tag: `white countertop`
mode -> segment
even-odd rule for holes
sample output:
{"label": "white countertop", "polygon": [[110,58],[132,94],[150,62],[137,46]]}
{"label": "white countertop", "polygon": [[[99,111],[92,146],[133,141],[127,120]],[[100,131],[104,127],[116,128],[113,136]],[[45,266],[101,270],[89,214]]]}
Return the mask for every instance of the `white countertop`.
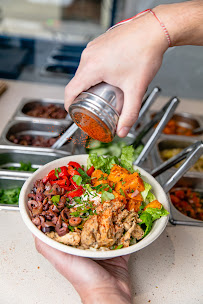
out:
{"label": "white countertop", "polygon": [[[203,229],[198,227],[168,226],[159,238],[145,249],[132,254],[129,266],[133,292],[134,303],[141,304],[173,304],[199,304],[203,303],[202,283],[203,265],[201,260],[203,252],[203,244],[202,239]],[[32,236],[23,222],[18,211],[4,211],[0,210],[0,304],[44,304],[48,303],[61,304],[65,303],[76,304],[81,303],[80,299],[71,284],[67,281],[40,255],[36,252]],[[1,131],[8,121],[23,97],[45,98],[52,98],[63,99],[64,89],[62,86],[52,86],[12,81],[8,81],[9,89],[0,98],[0,129]],[[178,112],[188,112],[196,114],[203,113],[203,103],[201,102],[183,99],[179,106]],[[153,108],[157,109],[166,98],[159,98]]]}

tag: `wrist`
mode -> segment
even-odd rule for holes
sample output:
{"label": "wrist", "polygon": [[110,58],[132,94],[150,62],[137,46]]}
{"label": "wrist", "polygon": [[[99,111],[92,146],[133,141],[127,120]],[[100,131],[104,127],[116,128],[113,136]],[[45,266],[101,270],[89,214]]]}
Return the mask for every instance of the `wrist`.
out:
{"label": "wrist", "polygon": [[153,10],[162,21],[164,24],[170,36],[172,46],[189,45],[202,45],[203,41],[202,37],[203,27],[203,1],[188,1],[188,2],[160,5],[154,8]]}
{"label": "wrist", "polygon": [[[158,49],[163,56],[164,52],[168,49],[169,45],[166,35],[162,27],[159,22],[153,14],[148,11],[142,15],[134,18],[132,21],[133,25],[134,23],[135,31],[136,31],[139,26],[143,36],[143,40],[144,38],[148,45],[149,43],[150,49],[154,47],[157,51]],[[136,22],[139,21],[140,19],[140,22]]]}
{"label": "wrist", "polygon": [[108,287],[104,289],[87,290],[85,294],[80,295],[83,304],[115,304],[113,303],[120,304],[131,304],[131,301],[130,290],[129,293],[124,293],[119,290],[120,289],[112,288],[108,288]]}
{"label": "wrist", "polygon": [[115,304],[113,303],[120,304],[131,304],[131,297],[130,284],[121,283],[121,286],[107,286],[91,288],[87,288],[79,293],[80,296],[83,304]]}

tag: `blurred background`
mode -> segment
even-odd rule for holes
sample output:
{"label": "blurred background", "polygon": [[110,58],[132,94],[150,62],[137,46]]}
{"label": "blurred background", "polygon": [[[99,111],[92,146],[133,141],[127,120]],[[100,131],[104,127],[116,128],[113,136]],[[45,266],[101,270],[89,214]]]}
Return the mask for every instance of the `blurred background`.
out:
{"label": "blurred background", "polygon": [[[63,86],[73,77],[79,63],[81,53],[88,42],[102,33],[112,25],[121,20],[130,17],[147,8],[156,6],[162,3],[173,3],[182,1],[124,0],[0,0],[0,78],[13,79],[44,83],[50,83],[59,84]],[[163,94],[170,96],[175,95],[188,98],[202,99],[203,93],[202,85],[203,79],[203,47],[185,46],[183,47],[173,48],[169,49],[165,55],[163,64],[161,69],[151,84],[149,89],[158,84],[163,90]]]}

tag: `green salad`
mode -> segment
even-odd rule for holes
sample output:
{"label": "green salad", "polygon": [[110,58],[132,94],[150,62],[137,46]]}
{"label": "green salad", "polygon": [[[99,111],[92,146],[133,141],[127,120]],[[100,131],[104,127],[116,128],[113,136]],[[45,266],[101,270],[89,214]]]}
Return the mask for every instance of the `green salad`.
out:
{"label": "green salad", "polygon": [[[103,143],[99,141],[91,139],[88,143],[86,149],[88,154],[96,153],[96,154],[100,156],[103,155],[108,155],[113,156],[120,157],[122,153],[122,148],[126,146],[126,143],[122,141],[115,141],[108,143]],[[144,145],[140,144],[139,146],[134,149],[133,156],[133,161],[135,161],[138,157],[142,151],[144,147]]]}
{"label": "green salad", "polygon": [[17,188],[7,189],[0,189],[0,204],[12,204],[17,205],[18,203],[19,196],[21,189],[20,187],[15,187]]}
{"label": "green salad", "polygon": [[36,168],[33,168],[31,162],[23,163],[25,162],[20,162],[20,166],[19,167],[11,166],[5,169],[19,171],[26,171],[33,172],[37,170]]}

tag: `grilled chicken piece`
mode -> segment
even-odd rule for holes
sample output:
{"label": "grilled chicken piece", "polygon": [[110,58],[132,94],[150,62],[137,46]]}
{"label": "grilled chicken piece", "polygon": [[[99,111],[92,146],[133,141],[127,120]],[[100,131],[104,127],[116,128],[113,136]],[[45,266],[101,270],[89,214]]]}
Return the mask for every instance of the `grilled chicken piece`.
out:
{"label": "grilled chicken piece", "polygon": [[125,209],[121,212],[117,214],[119,215],[116,215],[116,224],[121,224],[123,220],[127,217],[129,213],[127,209]]}
{"label": "grilled chicken piece", "polygon": [[122,237],[124,230],[123,224],[119,225],[115,225],[115,241],[116,241]]}
{"label": "grilled chicken piece", "polygon": [[137,224],[133,232],[132,233],[132,237],[136,239],[137,240],[139,240],[143,238],[144,234],[144,232],[142,228],[138,225]]}
{"label": "grilled chicken piece", "polygon": [[114,244],[115,240],[114,238],[115,234],[114,226],[112,220],[113,213],[111,208],[107,208],[98,218],[99,228],[97,235],[97,240],[99,247],[104,247],[102,246],[110,247]]}
{"label": "grilled chicken piece", "polygon": [[131,235],[135,228],[136,224],[137,223],[133,223],[132,227],[126,232],[120,240],[119,243],[119,245],[122,244],[124,248],[125,247],[129,247],[130,243]]}
{"label": "grilled chicken piece", "polygon": [[47,236],[57,241],[58,242],[65,244],[65,245],[78,246],[80,242],[81,237],[80,236],[80,232],[78,231],[76,232],[70,232],[66,234],[65,235],[60,237],[59,235],[58,237],[58,234],[53,232],[47,233]]}
{"label": "grilled chicken piece", "polygon": [[98,216],[96,215],[94,215],[88,219],[85,223],[81,234],[81,244],[84,248],[88,248],[96,244],[96,237],[98,229]]}
{"label": "grilled chicken piece", "polygon": [[134,212],[130,212],[123,222],[124,227],[127,232],[133,225],[133,224],[137,222],[137,213]]}

